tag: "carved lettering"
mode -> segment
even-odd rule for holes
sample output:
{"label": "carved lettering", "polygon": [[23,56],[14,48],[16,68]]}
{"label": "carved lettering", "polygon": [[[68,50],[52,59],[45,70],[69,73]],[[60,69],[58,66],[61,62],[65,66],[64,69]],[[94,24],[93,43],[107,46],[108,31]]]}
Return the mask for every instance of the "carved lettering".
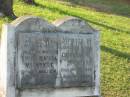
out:
{"label": "carved lettering", "polygon": [[94,67],[93,48],[93,44],[92,37],[90,36],[88,37],[84,35],[77,35],[79,36],[67,34],[62,35],[62,34],[56,35],[58,34],[53,35],[49,34],[42,34],[30,33],[32,34],[26,33],[21,33],[19,34],[18,47],[18,55],[19,73],[19,78],[21,81],[21,86],[25,88],[28,87],[42,87],[46,86],[51,87],[57,87],[57,80],[59,80],[58,87],[79,86],[84,86],[88,85],[92,86],[94,78],[93,79],[94,71]]}

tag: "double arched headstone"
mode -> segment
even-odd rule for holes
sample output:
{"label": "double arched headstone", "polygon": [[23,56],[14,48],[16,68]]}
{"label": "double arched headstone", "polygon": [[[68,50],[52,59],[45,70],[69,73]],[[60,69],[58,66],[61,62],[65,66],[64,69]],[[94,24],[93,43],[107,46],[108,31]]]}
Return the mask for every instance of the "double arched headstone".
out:
{"label": "double arched headstone", "polygon": [[87,23],[83,20],[73,17],[67,17],[56,21],[52,24],[38,17],[30,16],[25,16],[17,19],[10,24],[5,24],[3,27],[3,31],[1,45],[1,56],[0,71],[1,69],[0,76],[1,80],[0,81],[0,86],[3,92],[4,97],[61,97],[65,97],[88,96],[95,96],[100,97],[99,70],[99,66],[100,60],[99,53],[100,55],[99,42],[99,32],[94,29]]}

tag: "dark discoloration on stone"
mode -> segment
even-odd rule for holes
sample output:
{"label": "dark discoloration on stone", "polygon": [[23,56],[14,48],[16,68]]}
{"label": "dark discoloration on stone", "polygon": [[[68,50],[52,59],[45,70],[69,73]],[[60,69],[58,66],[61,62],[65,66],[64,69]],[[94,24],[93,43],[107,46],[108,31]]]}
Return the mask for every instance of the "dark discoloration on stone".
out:
{"label": "dark discoloration on stone", "polygon": [[39,33],[30,33],[32,34],[26,33],[19,33],[18,49],[18,60],[19,68],[21,68],[19,71],[19,75],[20,83],[19,87],[25,88],[48,87],[73,87],[86,86],[90,87],[94,86],[94,61],[92,57],[94,52],[92,47],[93,45],[93,41],[92,35],[73,34],[61,33],[63,32],[59,33],[43,33],[45,34]]}
{"label": "dark discoloration on stone", "polygon": [[[39,50],[37,49],[42,49],[40,50],[44,49],[36,46],[39,44],[43,44],[37,39],[40,37],[34,37],[39,34],[44,33],[51,33],[51,32],[55,33],[61,31],[60,29],[51,24],[44,20],[34,16],[27,16],[25,17],[21,17],[15,20],[12,24],[15,28],[16,34],[16,48],[17,48],[18,50],[18,58],[17,62],[18,66],[16,66],[16,69],[18,73],[16,79],[17,77],[17,87],[22,88],[28,88],[32,87],[33,88],[37,87],[41,87],[42,85],[47,87],[49,86],[53,87],[55,86],[56,78],[57,73],[53,65],[54,64],[49,61],[51,60],[48,60],[50,63],[52,67],[50,67],[50,69],[47,65],[45,68],[41,67],[43,68],[38,67],[42,70],[40,70],[37,68],[37,64],[39,64],[43,65],[43,62],[39,61],[40,60],[35,58],[40,56],[41,53],[38,53]],[[24,63],[22,57],[30,57],[32,58],[31,60],[25,59],[28,61]],[[23,64],[27,64],[28,67],[30,63],[31,64],[30,67],[25,68]],[[28,33],[28,36],[20,34],[21,33]],[[37,35],[35,35],[32,37],[30,36],[31,34],[36,33]],[[33,53],[31,53],[27,54],[26,52],[30,52],[28,51],[33,51]],[[49,68],[49,70],[44,70],[44,73],[42,69],[47,69],[47,67]],[[18,39],[19,35],[21,38],[21,40]],[[48,49],[53,47],[53,45],[52,44],[52,47],[45,48]],[[25,44],[18,44],[20,43],[24,42],[23,43]],[[31,38],[31,40],[27,39],[30,38]],[[53,72],[54,73],[49,73],[49,72]],[[19,46],[18,48],[17,47],[17,45]],[[21,47],[22,45],[23,47],[23,48]],[[56,63],[57,62],[53,63],[56,64]],[[50,52],[49,55],[51,52],[50,50]],[[25,50],[25,53],[24,51]]]}
{"label": "dark discoloration on stone", "polygon": [[49,87],[56,87],[60,88],[65,87],[82,87],[80,86],[89,87],[94,87],[95,85],[95,68],[94,64],[95,59],[92,57],[96,56],[94,54],[94,40],[93,42],[94,31],[86,22],[77,18],[72,18],[74,17],[64,19],[64,21],[58,21],[56,26],[60,26],[58,28],[53,25],[48,23],[44,20],[42,20],[36,17],[25,17],[24,19],[20,19],[16,20],[17,23],[13,22],[12,24],[16,27],[16,31],[18,31],[17,37],[18,41],[17,40],[18,48],[18,53],[17,51],[18,57],[17,64],[19,65],[17,66],[18,72],[17,81],[18,88],[28,88]]}
{"label": "dark discoloration on stone", "polygon": [[[95,95],[100,95],[99,72],[100,55],[99,54],[100,51],[99,46],[99,33],[95,30],[87,23],[83,20],[79,19],[80,18],[69,17],[59,20],[53,24],[48,23],[48,22],[37,17],[31,16],[27,16],[25,17],[21,17],[19,18],[9,25],[5,25],[3,32],[6,32],[2,36],[2,48],[1,53],[2,61],[0,67],[2,67],[1,71],[3,71],[5,75],[0,78],[0,82],[5,82],[2,84],[0,84],[3,88],[1,89],[5,89],[5,95],[8,97],[59,97],[63,96],[72,97],[86,96],[91,95],[90,97],[97,97]],[[7,53],[3,53],[2,51],[7,51]]]}
{"label": "dark discoloration on stone", "polygon": [[70,87],[82,86],[86,86],[90,87],[94,86],[94,77],[93,79],[94,72],[93,70],[94,66],[93,54],[94,53],[92,47],[93,42],[92,39],[94,38],[88,38],[92,36],[90,34],[89,37],[85,35],[80,34],[76,35],[70,34],[70,36],[64,34],[63,38],[60,40],[62,40],[61,45],[60,65],[61,71],[60,75],[61,73],[62,82],[61,80],[63,86]]}
{"label": "dark discoloration on stone", "polygon": [[55,87],[56,82],[57,70],[57,53],[58,51],[56,37],[53,37],[53,39],[47,35],[39,33],[30,33],[32,34],[26,33],[20,33],[19,36],[18,48],[21,49],[18,52],[18,60],[19,68],[21,68],[21,70],[19,72],[19,79],[21,80],[20,87],[27,88],[45,87]]}

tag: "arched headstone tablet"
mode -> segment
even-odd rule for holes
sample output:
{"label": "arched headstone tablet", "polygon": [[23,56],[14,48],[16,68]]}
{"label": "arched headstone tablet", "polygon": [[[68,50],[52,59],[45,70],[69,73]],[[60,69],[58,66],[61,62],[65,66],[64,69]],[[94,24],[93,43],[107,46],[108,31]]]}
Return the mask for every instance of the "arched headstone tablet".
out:
{"label": "arched headstone tablet", "polygon": [[65,18],[57,21],[51,24],[44,20],[40,18],[32,16],[24,16],[26,17],[21,17],[12,22],[11,24],[7,24],[3,26],[3,31],[1,45],[0,81],[0,88],[2,92],[3,97],[62,97],[72,97],[83,96],[98,97],[100,96],[99,81],[99,33],[95,30],[88,24],[84,21],[80,19],[72,17]]}
{"label": "arched headstone tablet", "polygon": [[[70,56],[65,56],[60,58],[62,59],[67,58],[67,63],[71,65],[71,62],[73,62],[73,66],[71,66],[72,68],[75,64],[76,69],[78,73],[77,73],[76,77],[78,77],[76,82],[75,82],[77,86],[82,86],[82,81],[84,83],[83,86],[89,87],[94,92],[90,95],[97,95],[97,97],[101,96],[100,95],[100,53],[99,38],[100,36],[98,31],[93,28],[85,21],[78,18],[72,17],[64,17],[66,18],[59,19],[53,22],[53,24],[64,31],[70,33],[64,39],[65,41],[69,40],[69,37],[71,37],[70,42],[71,40],[70,46],[68,41],[67,43],[63,42],[69,46],[65,48],[63,43],[64,50],[63,48],[63,53],[67,54],[71,52]],[[61,75],[65,75],[64,79],[65,78],[69,77],[66,75],[69,74],[64,72],[63,71],[63,74]],[[70,77],[72,70],[73,72],[73,69],[69,71],[70,75],[69,75]],[[74,76],[72,75],[69,80],[73,79]],[[74,84],[72,80],[71,85],[73,85]],[[75,47],[75,43],[76,41],[77,45]],[[80,50],[78,49],[80,46],[81,48]],[[88,88],[85,90],[88,91]],[[89,94],[85,95],[88,96]],[[64,60],[61,61],[64,62]],[[80,52],[81,49],[81,53]],[[70,60],[70,64],[69,62]],[[73,47],[75,48],[72,48]],[[71,57],[72,56],[74,57]],[[72,58],[69,58],[70,57]]]}
{"label": "arched headstone tablet", "polygon": [[36,17],[24,17],[26,18],[22,18],[22,21],[20,18],[12,23],[15,27],[16,34],[17,40],[17,64],[16,68],[18,75],[17,73],[17,78],[16,80],[18,89],[19,88],[32,88],[51,87],[56,87],[56,81],[58,70],[57,72],[58,56],[58,42],[57,37],[58,37],[56,33],[60,31],[54,26],[55,25],[50,24],[44,20],[41,19]]}

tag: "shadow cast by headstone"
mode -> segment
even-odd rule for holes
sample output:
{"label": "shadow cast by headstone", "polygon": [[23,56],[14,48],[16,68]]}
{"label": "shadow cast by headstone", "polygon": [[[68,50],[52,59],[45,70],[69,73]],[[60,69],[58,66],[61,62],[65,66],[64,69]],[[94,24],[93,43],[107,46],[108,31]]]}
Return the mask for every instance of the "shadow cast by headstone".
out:
{"label": "shadow cast by headstone", "polygon": [[112,48],[108,47],[102,45],[101,47],[101,51],[102,50],[106,52],[108,52],[116,56],[127,59],[130,61],[130,54],[123,52],[117,50]]}
{"label": "shadow cast by headstone", "polygon": [[117,32],[117,31],[120,32],[124,32],[128,34],[130,34],[130,31],[124,30],[110,26],[103,24],[99,22],[93,21],[89,19],[87,19],[87,15],[85,18],[85,14],[82,13],[80,16],[76,14],[72,13],[69,13],[69,12],[62,9],[60,9],[56,7],[52,6],[54,7],[49,6],[45,6],[41,4],[37,3],[36,2],[36,7],[40,7],[44,9],[45,8],[46,8],[54,12],[58,12],[62,14],[76,17],[80,18],[87,21],[88,22],[92,23],[93,24],[101,26],[108,29],[113,30]]}

